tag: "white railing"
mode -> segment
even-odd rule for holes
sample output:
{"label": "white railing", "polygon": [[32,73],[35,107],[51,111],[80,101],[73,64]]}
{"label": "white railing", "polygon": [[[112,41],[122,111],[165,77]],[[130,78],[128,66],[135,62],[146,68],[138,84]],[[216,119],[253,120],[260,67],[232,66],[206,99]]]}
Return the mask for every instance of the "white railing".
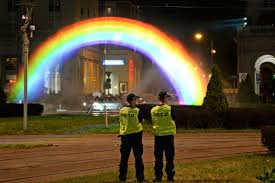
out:
{"label": "white railing", "polygon": [[271,26],[272,25],[268,26],[248,26],[243,28],[239,31],[239,35],[275,35],[275,26]]}

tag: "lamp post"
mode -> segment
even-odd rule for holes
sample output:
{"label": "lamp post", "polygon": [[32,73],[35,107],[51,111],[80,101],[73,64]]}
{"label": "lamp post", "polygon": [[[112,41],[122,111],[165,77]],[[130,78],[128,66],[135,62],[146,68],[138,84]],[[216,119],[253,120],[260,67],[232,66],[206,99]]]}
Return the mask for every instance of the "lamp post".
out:
{"label": "lamp post", "polygon": [[216,54],[216,50],[214,48],[214,43],[212,39],[211,40],[211,44],[210,42],[211,46],[210,49],[211,47],[211,52],[210,50],[211,54],[210,52],[211,56],[211,63],[214,64],[214,55]]}
{"label": "lamp post", "polygon": [[[214,56],[217,52],[215,48],[214,50],[214,43],[212,38],[210,41],[210,52],[211,60],[211,64],[214,64]],[[198,32],[194,34],[194,36],[195,40],[199,41],[199,42],[203,40],[204,39],[204,35],[202,33]]]}
{"label": "lamp post", "polygon": [[27,126],[28,114],[28,69],[28,59],[30,42],[29,35],[32,39],[33,35],[33,31],[35,30],[35,26],[33,25],[31,25],[33,8],[34,7],[33,3],[29,2],[22,4],[18,4],[18,6],[22,6],[25,8],[26,12],[26,14],[24,15],[22,15],[22,19],[24,22],[23,26],[21,27],[22,37],[22,45],[23,43],[22,50],[22,55],[24,66],[24,105],[23,124],[23,130],[27,130],[28,124]]}

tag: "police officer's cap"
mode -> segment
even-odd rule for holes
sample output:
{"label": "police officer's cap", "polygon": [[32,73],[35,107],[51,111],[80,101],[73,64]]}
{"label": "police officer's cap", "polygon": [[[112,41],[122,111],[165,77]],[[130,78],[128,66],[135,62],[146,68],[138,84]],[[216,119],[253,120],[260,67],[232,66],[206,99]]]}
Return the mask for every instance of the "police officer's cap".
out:
{"label": "police officer's cap", "polygon": [[141,97],[135,95],[135,94],[132,93],[127,96],[127,101],[131,101],[139,98]]}
{"label": "police officer's cap", "polygon": [[166,92],[162,91],[164,92],[160,92],[159,95],[159,99],[164,99],[170,97],[170,95]]}

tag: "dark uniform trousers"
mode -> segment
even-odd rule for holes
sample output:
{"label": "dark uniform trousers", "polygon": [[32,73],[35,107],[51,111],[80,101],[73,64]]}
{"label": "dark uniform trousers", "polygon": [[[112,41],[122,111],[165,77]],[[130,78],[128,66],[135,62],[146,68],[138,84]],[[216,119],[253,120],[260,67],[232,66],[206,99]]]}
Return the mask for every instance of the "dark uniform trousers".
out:
{"label": "dark uniform trousers", "polygon": [[125,181],[128,167],[128,161],[130,154],[132,148],[133,150],[133,151],[135,159],[136,177],[138,181],[140,181],[144,180],[144,166],[142,158],[143,151],[142,136],[142,132],[138,132],[140,133],[137,133],[121,136],[121,145],[120,149],[121,155],[121,159],[119,169],[119,178],[121,181]]}
{"label": "dark uniform trousers", "polygon": [[154,153],[155,157],[155,168],[154,166],[155,174],[157,179],[161,179],[163,175],[162,168],[163,170],[163,151],[165,152],[166,162],[166,168],[165,170],[167,174],[168,179],[173,179],[174,175],[175,175],[174,166],[175,147],[174,146],[174,135],[170,135],[168,136],[155,136],[155,149]]}

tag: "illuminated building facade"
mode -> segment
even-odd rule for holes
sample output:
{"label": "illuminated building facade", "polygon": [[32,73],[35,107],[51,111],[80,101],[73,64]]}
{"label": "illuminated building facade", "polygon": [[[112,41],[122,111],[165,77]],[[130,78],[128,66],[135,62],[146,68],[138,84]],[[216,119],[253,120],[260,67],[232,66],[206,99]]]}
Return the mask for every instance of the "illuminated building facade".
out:
{"label": "illuminated building facade", "polygon": [[248,17],[248,26],[242,28],[238,31],[237,40],[237,54],[238,58],[237,69],[239,77],[239,81],[242,82],[246,77],[248,75],[253,83],[255,93],[257,94],[263,103],[275,103],[275,37],[274,15],[275,2],[272,0],[257,0],[253,1],[248,1],[249,8],[247,13]]}
{"label": "illuminated building facade", "polygon": [[[98,75],[100,68],[100,47],[93,47],[92,49],[88,48],[83,49],[73,55],[66,63],[61,52],[60,57],[60,63],[52,68],[46,68],[44,85],[46,94],[58,94],[63,92],[67,95],[85,93],[100,90],[100,82]],[[74,0],[70,1],[62,0],[36,0],[32,2],[35,4],[33,15],[33,23],[36,28],[33,39],[31,39],[31,51],[37,47],[37,46],[60,28],[79,20],[90,18],[98,16],[98,0]],[[28,2],[25,0],[0,0],[0,10],[1,14],[0,19],[0,28],[0,79],[1,85],[5,87],[7,92],[9,92],[9,86],[18,79],[18,74],[22,64],[21,60],[22,50],[22,46],[20,27],[22,23],[22,15],[24,15],[24,8],[16,5]],[[93,76],[88,76],[91,72]],[[70,90],[70,88],[74,88],[74,90]],[[84,74],[86,75],[84,79]]]}
{"label": "illuminated building facade", "polygon": [[[125,49],[120,47],[109,45],[105,47],[105,53],[103,57],[103,61],[105,60],[107,64],[104,64],[104,73],[109,72],[111,72],[110,78],[111,80],[111,87],[110,89],[105,91],[105,93],[108,93],[113,95],[117,95],[124,94],[135,91],[141,79],[142,68],[143,62],[143,56],[136,52],[132,50]],[[105,80],[109,77],[105,74]]]}

